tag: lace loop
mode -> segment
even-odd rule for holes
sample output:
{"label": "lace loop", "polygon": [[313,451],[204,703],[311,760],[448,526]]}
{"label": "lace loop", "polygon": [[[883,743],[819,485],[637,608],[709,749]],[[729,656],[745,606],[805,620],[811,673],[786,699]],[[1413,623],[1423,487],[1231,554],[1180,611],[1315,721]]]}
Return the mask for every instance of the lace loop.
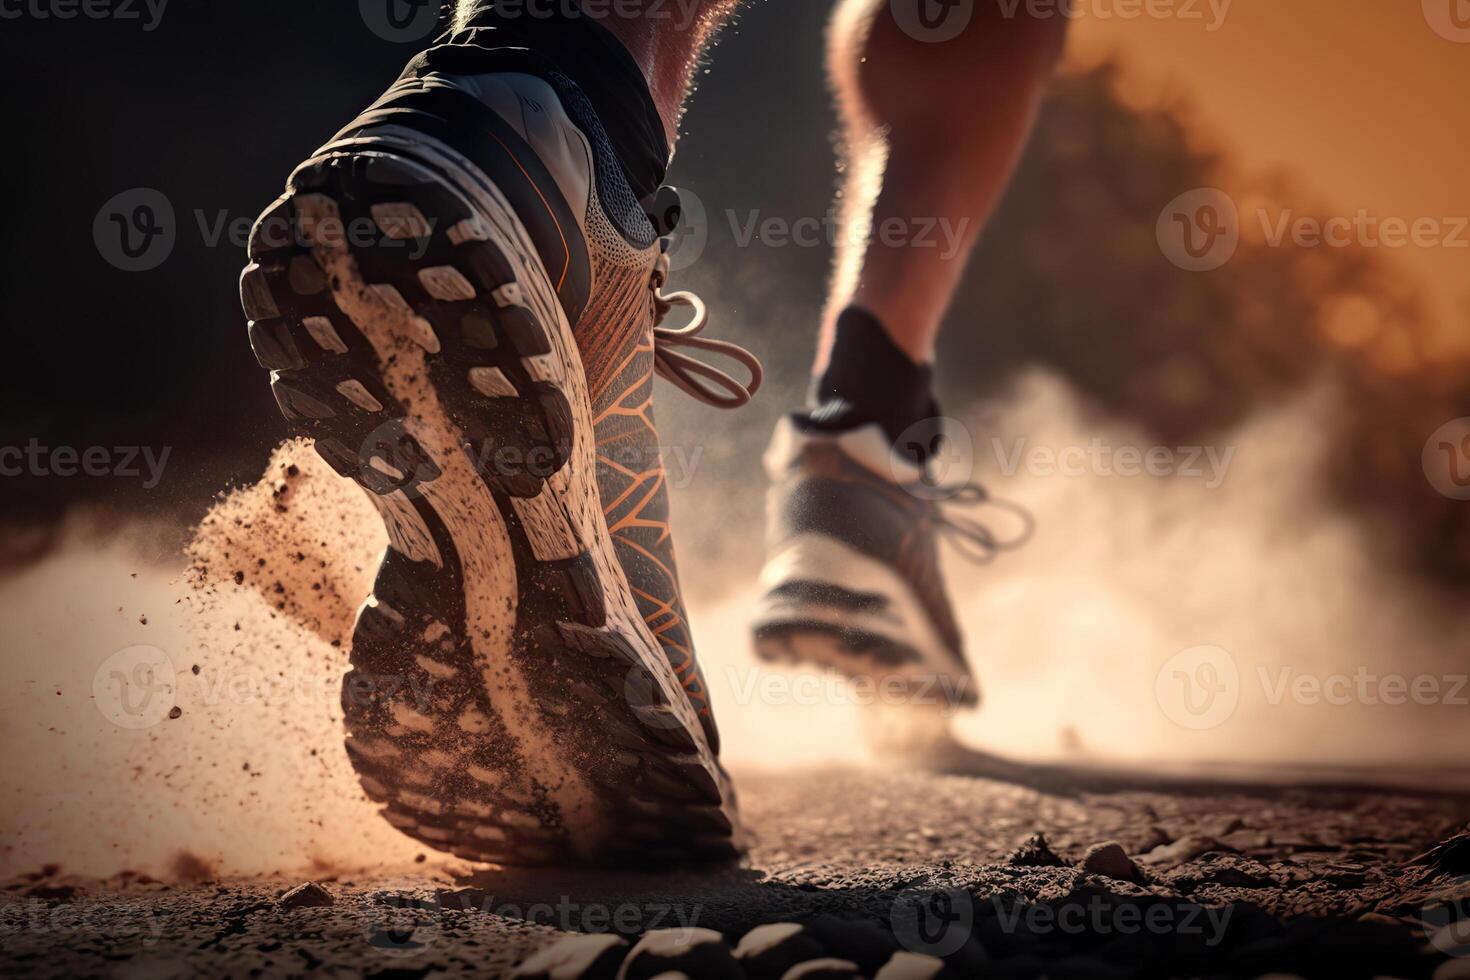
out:
{"label": "lace loop", "polygon": [[[653,332],[656,372],[696,400],[721,409],[737,408],[749,403],[763,381],[763,369],[759,360],[749,351],[735,343],[699,336],[708,323],[708,308],[697,295],[686,291],[663,294],[661,288],[667,276],[669,263],[666,251],[660,255],[650,280],[650,287],[653,291],[656,316]],[[715,366],[675,349],[680,347],[702,350],[727,357],[742,364],[749,373],[749,381],[743,384],[737,378]],[[660,326],[673,306],[687,306],[694,311],[689,323],[677,328]]]}
{"label": "lace loop", "polygon": [[944,503],[973,507],[986,505],[1010,512],[1021,522],[1022,530],[1017,534],[1003,540],[990,528],[972,518],[949,514],[936,499],[934,525],[940,532],[945,533],[960,555],[977,564],[989,564],[1000,552],[1017,549],[1030,539],[1035,529],[1035,518],[1027,509],[1013,502],[995,498],[980,484],[966,483],[949,488],[941,487],[929,487],[926,494],[944,495]]}

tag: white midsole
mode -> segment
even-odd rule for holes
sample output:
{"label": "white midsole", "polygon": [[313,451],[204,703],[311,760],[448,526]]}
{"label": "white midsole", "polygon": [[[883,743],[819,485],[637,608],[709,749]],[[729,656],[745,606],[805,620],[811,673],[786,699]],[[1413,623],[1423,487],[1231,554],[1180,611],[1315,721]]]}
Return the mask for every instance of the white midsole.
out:
{"label": "white midsole", "polygon": [[[791,626],[812,622],[872,634],[917,651],[920,661],[896,667],[873,663],[870,658],[858,659],[849,651],[836,649],[836,644],[805,641],[791,651],[807,659],[817,659],[822,666],[848,673],[888,675],[953,677],[966,675],[951,655],[930,618],[907,583],[892,568],[825,534],[806,533],[793,537],[769,558],[759,578],[763,593],[752,620],[752,628]],[[822,603],[805,596],[772,593],[780,585],[798,581],[835,587],[849,592],[875,594],[887,601],[880,609],[866,610]]]}

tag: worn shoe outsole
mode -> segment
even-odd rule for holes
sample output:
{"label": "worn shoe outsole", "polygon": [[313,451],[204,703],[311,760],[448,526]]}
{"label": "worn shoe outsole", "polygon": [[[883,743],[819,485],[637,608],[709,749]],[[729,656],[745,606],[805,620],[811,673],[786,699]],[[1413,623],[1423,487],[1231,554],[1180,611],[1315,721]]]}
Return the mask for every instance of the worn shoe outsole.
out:
{"label": "worn shoe outsole", "polygon": [[359,612],[342,697],[349,754],[365,790],[395,827],[426,844],[469,859],[516,864],[673,862],[728,859],[740,852],[733,794],[668,661],[639,614],[612,546],[598,497],[590,407],[581,362],[565,315],[522,221],[485,174],[445,144],[388,127],[332,144],[296,170],[285,194],[257,221],[240,286],[252,347],[295,434],[309,438],[333,469],[369,491],[391,538],[372,593]]}

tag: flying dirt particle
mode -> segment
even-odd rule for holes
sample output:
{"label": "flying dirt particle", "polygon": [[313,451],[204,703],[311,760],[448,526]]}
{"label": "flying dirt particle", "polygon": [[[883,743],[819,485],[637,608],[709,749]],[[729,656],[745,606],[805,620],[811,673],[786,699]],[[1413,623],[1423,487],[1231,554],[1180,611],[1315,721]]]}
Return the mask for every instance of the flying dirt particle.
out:
{"label": "flying dirt particle", "polygon": [[199,664],[194,664],[191,668],[191,672],[196,676],[201,673],[201,668]]}
{"label": "flying dirt particle", "polygon": [[168,712],[168,718],[171,720],[175,720],[182,716],[182,710],[180,706],[176,705]]}
{"label": "flying dirt particle", "polygon": [[423,853],[418,853],[414,859],[415,863],[423,863],[427,860],[427,856]]}
{"label": "flying dirt particle", "polygon": [[215,868],[212,864],[189,851],[181,850],[174,857],[170,865],[170,872],[172,876],[181,881],[195,883],[212,880],[217,876]]}
{"label": "flying dirt particle", "polygon": [[1066,863],[1052,851],[1044,835],[1038,832],[1028,837],[1007,860],[1007,864],[1014,867],[1065,867]]}

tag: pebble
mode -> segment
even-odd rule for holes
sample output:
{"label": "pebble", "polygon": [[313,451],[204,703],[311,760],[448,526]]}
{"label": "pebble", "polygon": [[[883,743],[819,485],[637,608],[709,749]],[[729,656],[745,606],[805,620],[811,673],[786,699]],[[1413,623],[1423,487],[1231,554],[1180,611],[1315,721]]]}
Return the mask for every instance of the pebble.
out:
{"label": "pebble", "polygon": [[1147,883],[1146,878],[1117,841],[1107,841],[1093,845],[1085,852],[1080,867],[1087,872],[1120,881],[1126,881],[1142,885]]}
{"label": "pebble", "polygon": [[936,980],[945,974],[945,962],[935,957],[902,951],[895,954],[874,976],[874,980]]}
{"label": "pebble", "polygon": [[798,923],[787,922],[762,925],[750,930],[735,947],[734,954],[751,980],[780,980],[792,966],[826,955],[823,946]]}
{"label": "pebble", "polygon": [[292,888],[280,896],[277,901],[278,907],[291,909],[298,908],[317,908],[335,906],[335,898],[322,886],[314,882],[307,882]]}
{"label": "pebble", "polygon": [[566,936],[539,950],[513,971],[512,976],[518,980],[613,980],[628,946],[627,941],[613,934],[579,934]]}
{"label": "pebble", "polygon": [[832,958],[814,959],[794,966],[785,973],[780,980],[862,980],[862,974],[854,962]]}
{"label": "pebble", "polygon": [[1214,838],[1201,835],[1187,835],[1172,843],[1154,848],[1140,858],[1140,863],[1150,866],[1161,867],[1171,867],[1184,863],[1210,851],[1221,850],[1225,847]]}
{"label": "pebble", "polygon": [[700,928],[676,928],[650,931],[643,936],[629,953],[617,980],[652,980],[663,973],[682,972],[702,980],[744,980],[744,973],[720,933],[713,930]]}

